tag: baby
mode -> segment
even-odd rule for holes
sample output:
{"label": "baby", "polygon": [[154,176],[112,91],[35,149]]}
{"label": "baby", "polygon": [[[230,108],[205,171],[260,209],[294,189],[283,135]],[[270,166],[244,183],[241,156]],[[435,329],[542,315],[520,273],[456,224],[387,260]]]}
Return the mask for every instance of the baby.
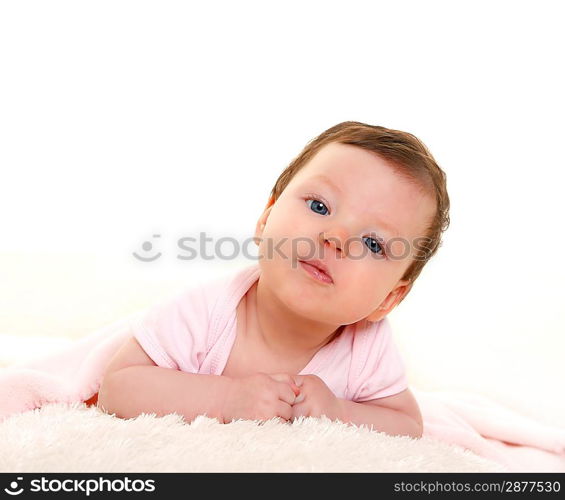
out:
{"label": "baby", "polygon": [[110,361],[99,390],[98,407],[125,419],[145,412],[160,415],[176,412],[189,421],[203,414],[225,423],[238,419],[266,420],[277,417],[288,423],[301,416],[326,417],[396,435],[422,437],[423,423],[417,403],[408,386],[403,363],[393,341],[387,314],[405,298],[426,263],[440,246],[441,233],[449,226],[449,203],[445,175],[424,145],[412,134],[357,122],[343,122],[327,130],[309,143],[278,178],[256,227],[255,241],[259,248],[258,264],[191,290],[150,310],[140,321],[132,325],[131,336]]}

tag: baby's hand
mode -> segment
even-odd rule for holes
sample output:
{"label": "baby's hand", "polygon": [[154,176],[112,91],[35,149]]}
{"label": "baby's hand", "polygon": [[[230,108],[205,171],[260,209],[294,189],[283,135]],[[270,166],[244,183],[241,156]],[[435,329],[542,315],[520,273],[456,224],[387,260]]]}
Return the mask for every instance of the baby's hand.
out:
{"label": "baby's hand", "polygon": [[294,375],[293,377],[296,383],[300,388],[300,394],[295,400],[292,406],[292,421],[301,416],[321,417],[319,416],[324,415],[332,421],[338,419],[343,421],[343,408],[341,402],[326,385],[321,378],[315,375]]}
{"label": "baby's hand", "polygon": [[299,390],[291,376],[287,374],[274,374],[258,373],[250,376],[231,379],[231,384],[223,403],[221,413],[224,424],[236,419],[267,420],[278,416],[287,422],[292,416],[292,405]]}

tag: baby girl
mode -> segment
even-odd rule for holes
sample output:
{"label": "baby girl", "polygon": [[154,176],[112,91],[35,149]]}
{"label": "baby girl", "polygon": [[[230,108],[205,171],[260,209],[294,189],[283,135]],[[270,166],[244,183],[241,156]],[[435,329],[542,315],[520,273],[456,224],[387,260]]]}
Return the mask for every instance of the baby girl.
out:
{"label": "baby girl", "polygon": [[405,298],[424,266],[440,246],[441,234],[449,225],[449,199],[446,188],[446,177],[425,146],[412,134],[357,122],[343,122],[327,130],[310,142],[281,174],[257,223],[254,239],[259,249],[259,262],[228,276],[197,287],[154,307],[131,326],[131,335],[110,361],[98,394],[98,407],[121,418],[131,418],[143,413],[178,413],[190,422],[198,415],[206,415],[226,424],[235,419],[266,420],[277,417],[288,423],[301,416],[326,417],[396,435],[422,437],[423,425],[417,402],[408,387],[404,364],[394,343],[387,314]]}

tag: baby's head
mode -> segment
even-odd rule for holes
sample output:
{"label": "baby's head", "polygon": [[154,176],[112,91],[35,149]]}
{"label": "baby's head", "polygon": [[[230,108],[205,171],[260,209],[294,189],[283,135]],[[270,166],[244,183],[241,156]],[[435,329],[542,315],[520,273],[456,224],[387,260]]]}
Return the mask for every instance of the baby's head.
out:
{"label": "baby's head", "polygon": [[[309,318],[336,324],[350,324],[364,318],[374,322],[380,320],[405,298],[425,265],[441,245],[441,233],[449,226],[449,202],[445,175],[423,143],[410,133],[349,121],[332,127],[307,144],[303,150],[280,175],[273,188],[266,207],[258,221],[255,235],[258,241],[262,279],[272,292],[289,307]],[[317,281],[299,261],[317,260],[327,267],[332,283]]]}

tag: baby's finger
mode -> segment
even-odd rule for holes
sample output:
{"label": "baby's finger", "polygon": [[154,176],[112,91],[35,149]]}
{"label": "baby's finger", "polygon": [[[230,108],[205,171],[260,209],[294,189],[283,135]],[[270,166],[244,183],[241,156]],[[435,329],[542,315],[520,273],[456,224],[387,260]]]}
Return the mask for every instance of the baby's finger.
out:
{"label": "baby's finger", "polygon": [[300,393],[300,389],[298,385],[295,383],[294,378],[289,374],[283,373],[279,373],[277,374],[269,374],[270,377],[279,382],[281,382],[289,384],[294,394],[297,395]]}
{"label": "baby's finger", "polygon": [[291,421],[293,421],[299,417],[308,417],[309,415],[309,411],[306,404],[297,404],[293,406],[292,407],[292,416]]}
{"label": "baby's finger", "polygon": [[296,398],[296,395],[289,385],[283,383],[278,385],[278,398],[289,406],[293,405]]}
{"label": "baby's finger", "polygon": [[303,393],[299,395],[295,398],[293,405],[294,404],[298,404],[304,401],[305,398],[305,394]]}
{"label": "baby's finger", "polygon": [[281,401],[277,409],[277,415],[284,419],[286,422],[290,421],[293,415],[293,413],[292,406],[286,404]]}

